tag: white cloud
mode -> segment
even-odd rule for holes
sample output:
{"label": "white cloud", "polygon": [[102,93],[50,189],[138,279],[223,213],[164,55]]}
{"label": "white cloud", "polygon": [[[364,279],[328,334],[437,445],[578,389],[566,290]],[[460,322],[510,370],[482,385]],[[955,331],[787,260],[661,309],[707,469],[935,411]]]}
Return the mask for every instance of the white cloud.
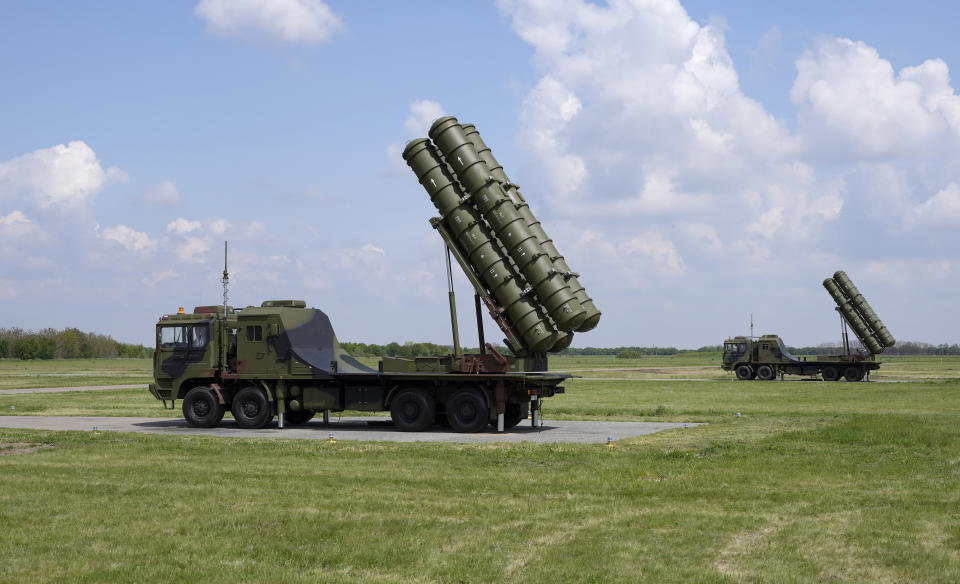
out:
{"label": "white cloud", "polygon": [[960,184],[952,183],[935,194],[914,209],[912,216],[913,222],[923,225],[951,226],[960,226]]}
{"label": "white cloud", "polygon": [[200,263],[205,262],[211,249],[211,242],[210,238],[206,237],[186,236],[183,242],[176,245],[174,249],[177,257],[180,261]]}
{"label": "white cloud", "polygon": [[638,275],[645,272],[645,268],[649,268],[666,277],[678,276],[684,273],[686,269],[685,263],[674,244],[658,234],[652,233],[641,236],[631,238],[621,243],[618,248],[628,267],[629,273]]}
{"label": "white cloud", "polygon": [[150,288],[153,288],[162,281],[177,277],[179,275],[173,270],[168,268],[163,270],[157,271],[141,278],[140,282],[144,285]]}
{"label": "white cloud", "polygon": [[404,128],[408,138],[425,137],[433,121],[445,115],[442,107],[438,102],[424,99],[409,103],[409,113],[404,123]]}
{"label": "white cloud", "polygon": [[864,43],[842,38],[822,38],[814,49],[806,52],[796,63],[798,73],[790,97],[800,108],[801,120],[810,147],[833,157],[897,156],[903,158],[925,157],[943,147],[944,141],[955,139],[960,131],[960,99],[950,86],[948,66],[940,59],[929,60],[916,67],[905,67],[896,74],[890,62],[880,57],[877,51]]}
{"label": "white cloud", "polygon": [[[569,218],[590,217],[614,226],[622,217],[674,215],[687,222],[707,222],[731,233],[716,236],[731,241],[733,233],[742,234],[742,227],[775,208],[791,209],[771,233],[797,240],[809,237],[838,216],[842,205],[842,189],[822,184],[808,166],[798,164],[799,140],[759,104],[742,94],[734,64],[726,51],[722,27],[695,23],[676,0],[612,0],[604,6],[581,0],[544,3],[531,0],[502,0],[498,6],[510,17],[514,30],[535,49],[533,62],[543,75],[523,100],[519,140],[536,162],[532,169],[533,177],[516,177],[526,185],[525,196],[535,204],[538,189],[554,212]],[[826,213],[816,203],[827,203]]]}
{"label": "white cloud", "polygon": [[157,244],[146,233],[136,231],[125,225],[119,224],[101,230],[97,227],[96,231],[98,237],[106,240],[113,241],[119,244],[129,251],[148,252],[153,251],[157,248]]}
{"label": "white cloud", "polygon": [[687,239],[702,252],[711,256],[718,256],[723,252],[724,246],[722,241],[719,237],[715,228],[711,225],[705,222],[682,222],[678,226]]}
{"label": "white cloud", "polygon": [[74,141],[65,145],[61,144],[22,155],[0,164],[0,198],[12,198],[22,195],[33,205],[41,209],[75,209],[89,204],[99,192],[109,184],[127,179],[127,175],[114,166],[104,170],[92,149],[84,141]]}
{"label": "white cloud", "polygon": [[648,281],[651,272],[668,279],[683,275],[686,270],[686,264],[675,245],[661,234],[651,231],[622,240],[616,241],[597,231],[591,230],[583,230],[574,247],[580,254],[591,257],[594,261],[615,271],[620,279],[635,285]]}
{"label": "white cloud", "polygon": [[344,23],[330,8],[327,4],[319,0],[200,0],[195,9],[195,13],[206,22],[210,31],[216,34],[248,40],[311,45],[328,41],[337,33],[344,29]]}
{"label": "white cloud", "polygon": [[[423,99],[415,101],[409,103],[409,112],[404,122],[404,132],[409,139],[414,139],[420,137],[426,137],[430,126],[434,120],[445,115],[442,106],[435,101]],[[392,143],[385,148],[386,164],[385,173],[390,175],[406,177],[410,175],[411,171],[403,159],[402,154],[405,147],[402,143]]]}
{"label": "white cloud", "polygon": [[185,234],[199,229],[202,227],[202,223],[198,221],[191,221],[183,218],[179,218],[168,224],[165,231],[181,234]]}
{"label": "white cloud", "polygon": [[35,227],[34,223],[29,219],[19,210],[15,210],[7,215],[0,217],[0,233],[5,237],[11,238],[22,237],[30,233]]}
{"label": "white cloud", "polygon": [[210,220],[207,225],[207,229],[214,235],[223,235],[228,229],[230,224],[225,219],[219,218]]}
{"label": "white cloud", "polygon": [[143,194],[143,200],[151,205],[174,207],[181,204],[182,198],[178,188],[171,180],[166,180]]}

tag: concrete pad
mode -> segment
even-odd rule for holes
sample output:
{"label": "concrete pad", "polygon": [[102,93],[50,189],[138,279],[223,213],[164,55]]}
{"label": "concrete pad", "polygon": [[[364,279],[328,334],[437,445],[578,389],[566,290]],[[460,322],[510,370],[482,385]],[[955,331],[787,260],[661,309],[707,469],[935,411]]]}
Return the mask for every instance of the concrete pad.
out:
{"label": "concrete pad", "polygon": [[422,432],[402,432],[395,429],[388,418],[372,417],[357,417],[334,419],[327,426],[317,419],[300,426],[278,429],[275,422],[268,428],[256,430],[240,429],[233,420],[226,419],[216,428],[190,428],[182,418],[91,417],[69,416],[0,416],[0,427],[21,429],[66,430],[92,431],[95,426],[102,432],[133,432],[175,435],[193,435],[253,438],[275,438],[327,440],[332,431],[336,440],[411,442],[446,442],[455,443],[488,442],[605,443],[610,436],[614,441],[675,428],[699,426],[695,423],[648,422],[558,421],[547,420],[539,428],[532,428],[527,421],[508,431],[498,434],[492,430],[474,434],[462,434],[436,426]]}

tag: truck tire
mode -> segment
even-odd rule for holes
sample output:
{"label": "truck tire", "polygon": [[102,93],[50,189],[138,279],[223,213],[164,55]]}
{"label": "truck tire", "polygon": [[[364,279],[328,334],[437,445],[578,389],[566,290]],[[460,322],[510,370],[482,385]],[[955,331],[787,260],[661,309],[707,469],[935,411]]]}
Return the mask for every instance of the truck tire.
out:
{"label": "truck tire", "polygon": [[774,367],[770,365],[764,364],[758,367],[756,371],[756,375],[758,379],[763,380],[772,380],[776,378],[776,371]]}
{"label": "truck tire", "polygon": [[742,364],[736,367],[735,371],[737,379],[742,380],[748,380],[753,379],[755,374],[752,367],[747,364]]}
{"label": "truck tire", "polygon": [[420,389],[407,389],[399,392],[393,399],[391,403],[391,417],[395,426],[401,431],[414,432],[424,430],[433,423],[436,413],[434,401],[426,392]]}
{"label": "truck tire", "polygon": [[183,401],[182,406],[184,417],[188,425],[192,427],[198,427],[209,428],[217,426],[224,416],[225,408],[219,401],[218,397],[210,387],[197,387],[190,390]]}
{"label": "truck tire", "polygon": [[824,381],[829,381],[831,382],[839,380],[840,374],[838,368],[834,366],[826,366],[821,369],[821,375]]}
{"label": "truck tire", "polygon": [[316,411],[308,409],[303,410],[293,410],[285,412],[284,417],[285,424],[296,425],[305,424],[314,417]]}
{"label": "truck tire", "polygon": [[861,368],[856,366],[847,366],[844,371],[844,378],[849,382],[855,382],[860,381],[863,377],[863,372]]}
{"label": "truck tire", "polygon": [[446,415],[452,429],[457,432],[464,433],[476,433],[489,422],[489,411],[486,399],[482,392],[476,389],[466,389],[456,393],[446,402]]}
{"label": "truck tire", "polygon": [[240,428],[250,429],[263,428],[273,420],[273,410],[265,392],[260,387],[250,386],[240,390],[234,397],[231,410]]}

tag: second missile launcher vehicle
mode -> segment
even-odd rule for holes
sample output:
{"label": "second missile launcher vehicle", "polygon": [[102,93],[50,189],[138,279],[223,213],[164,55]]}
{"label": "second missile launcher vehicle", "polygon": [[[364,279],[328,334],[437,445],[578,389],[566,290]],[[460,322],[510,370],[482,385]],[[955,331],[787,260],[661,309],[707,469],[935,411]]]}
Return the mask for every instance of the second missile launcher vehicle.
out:
{"label": "second missile launcher vehicle", "polygon": [[[836,310],[840,313],[844,325],[843,340],[843,355],[822,356],[809,360],[791,355],[778,335],[765,335],[758,338],[739,336],[727,339],[724,343],[721,368],[734,372],[739,380],[772,380],[785,374],[798,375],[820,375],[824,381],[837,381],[842,378],[848,381],[859,381],[868,377],[871,371],[879,369],[880,363],[876,358],[887,347],[894,346],[895,340],[844,271],[837,271],[832,278],[824,280],[823,285],[837,304]],[[846,330],[848,325],[867,352],[850,350],[849,340]]]}
{"label": "second missile launcher vehicle", "polygon": [[778,335],[764,335],[758,338],[742,336],[733,337],[724,341],[722,369],[734,371],[737,378],[741,380],[759,379],[764,380],[772,380],[781,375],[820,375],[824,381],[836,381],[843,378],[849,381],[861,381],[870,371],[878,369],[880,364],[872,355],[849,354],[832,356],[820,356],[812,360],[792,356]]}

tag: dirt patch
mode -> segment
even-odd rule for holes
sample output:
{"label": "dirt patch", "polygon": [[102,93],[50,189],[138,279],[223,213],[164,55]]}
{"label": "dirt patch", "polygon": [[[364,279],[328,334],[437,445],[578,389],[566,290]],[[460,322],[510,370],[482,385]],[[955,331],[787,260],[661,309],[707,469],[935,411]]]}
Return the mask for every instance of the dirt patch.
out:
{"label": "dirt patch", "polygon": [[53,448],[53,444],[39,443],[40,444],[21,442],[15,443],[0,443],[0,456],[32,453],[38,450]]}

